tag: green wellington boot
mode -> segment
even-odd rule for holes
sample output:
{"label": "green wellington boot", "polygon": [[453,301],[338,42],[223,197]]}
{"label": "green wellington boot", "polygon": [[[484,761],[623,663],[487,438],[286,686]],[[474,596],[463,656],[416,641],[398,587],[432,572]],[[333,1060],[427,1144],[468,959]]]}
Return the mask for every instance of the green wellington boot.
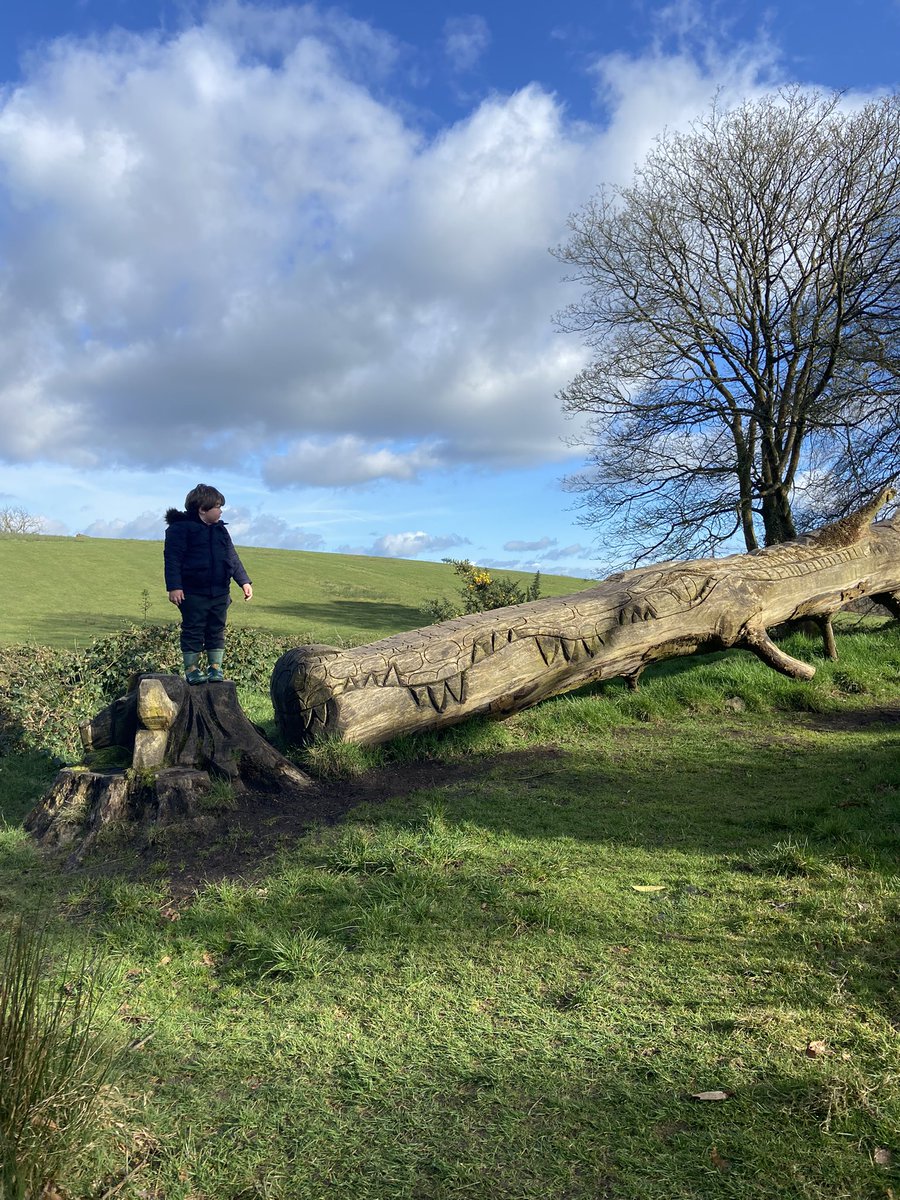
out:
{"label": "green wellington boot", "polygon": [[206,683],[208,679],[208,674],[199,667],[199,652],[183,652],[183,656],[186,681],[191,685],[195,685]]}
{"label": "green wellington boot", "polygon": [[208,667],[207,678],[209,682],[221,682],[225,680],[225,676],[222,669],[222,664],[224,656],[224,649],[207,651]]}

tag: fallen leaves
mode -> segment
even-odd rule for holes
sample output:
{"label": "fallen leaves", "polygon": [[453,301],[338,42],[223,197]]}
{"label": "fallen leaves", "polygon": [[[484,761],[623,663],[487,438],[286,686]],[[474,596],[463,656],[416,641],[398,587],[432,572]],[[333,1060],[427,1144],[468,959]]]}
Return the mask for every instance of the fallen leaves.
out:
{"label": "fallen leaves", "polygon": [[873,1160],[876,1165],[887,1168],[891,1166],[892,1162],[892,1151],[886,1148],[882,1147],[874,1149],[873,1156]]}
{"label": "fallen leaves", "polygon": [[724,1101],[730,1098],[733,1093],[723,1090],[714,1090],[704,1091],[690,1094],[690,1098],[700,1101],[707,1102],[713,1102]]}
{"label": "fallen leaves", "polygon": [[805,1052],[808,1057],[819,1057],[825,1055],[828,1051],[827,1043],[823,1040],[809,1041],[806,1047]]}
{"label": "fallen leaves", "polygon": [[665,885],[631,885],[633,890],[642,893],[655,893],[667,890],[666,889]]}

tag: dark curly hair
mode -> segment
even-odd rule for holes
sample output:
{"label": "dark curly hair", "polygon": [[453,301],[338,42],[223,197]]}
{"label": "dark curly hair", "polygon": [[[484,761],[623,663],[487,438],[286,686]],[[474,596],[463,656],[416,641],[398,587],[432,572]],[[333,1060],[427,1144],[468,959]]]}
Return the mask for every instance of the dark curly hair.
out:
{"label": "dark curly hair", "polygon": [[188,513],[208,510],[219,505],[225,505],[225,497],[216,488],[202,483],[195,486],[187,495],[185,499],[185,508]]}

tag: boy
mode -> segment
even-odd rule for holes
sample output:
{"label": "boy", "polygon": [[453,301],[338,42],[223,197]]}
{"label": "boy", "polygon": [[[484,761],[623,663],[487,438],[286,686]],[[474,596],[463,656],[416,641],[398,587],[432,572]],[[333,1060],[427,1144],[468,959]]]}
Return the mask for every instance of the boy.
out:
{"label": "boy", "polygon": [[[227,608],[231,603],[229,589],[232,578],[242,587],[246,602],[252,598],[253,592],[250,579],[236,552],[225,524],[220,518],[225,501],[221,493],[210,485],[198,484],[185,497],[185,512],[171,507],[165,514],[167,526],[164,549],[165,579],[169,600],[179,608],[182,622],[180,640],[187,683],[192,684],[223,681],[224,636]],[[205,648],[209,668],[205,671],[199,666],[200,653]]]}

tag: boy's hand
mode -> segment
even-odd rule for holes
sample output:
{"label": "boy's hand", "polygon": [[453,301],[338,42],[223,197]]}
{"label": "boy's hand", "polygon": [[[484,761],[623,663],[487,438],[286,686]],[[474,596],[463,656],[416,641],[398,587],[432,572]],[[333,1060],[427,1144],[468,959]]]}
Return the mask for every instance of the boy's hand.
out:
{"label": "boy's hand", "polygon": [[181,589],[176,589],[168,591],[168,597],[169,601],[179,607],[180,607],[184,599],[184,591]]}
{"label": "boy's hand", "polygon": [[252,585],[248,583],[241,586],[244,596],[246,602],[252,599],[253,593]]}

